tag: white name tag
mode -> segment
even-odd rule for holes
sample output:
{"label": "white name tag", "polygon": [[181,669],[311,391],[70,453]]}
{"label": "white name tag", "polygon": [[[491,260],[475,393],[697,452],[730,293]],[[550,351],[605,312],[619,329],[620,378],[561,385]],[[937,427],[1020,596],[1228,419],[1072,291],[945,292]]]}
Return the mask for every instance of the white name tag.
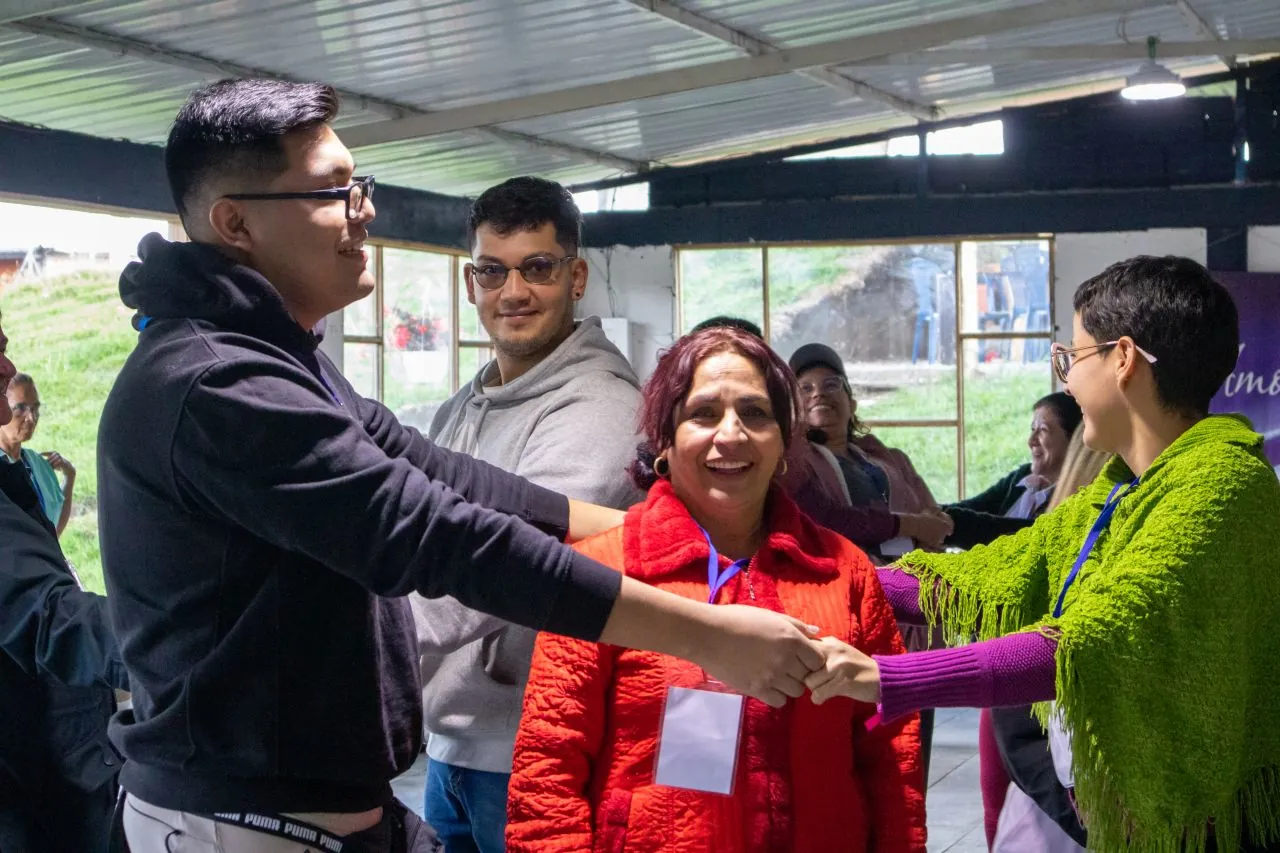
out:
{"label": "white name tag", "polygon": [[727,795],[732,793],[740,740],[744,703],[742,695],[711,690],[669,687],[659,740],[655,784]]}

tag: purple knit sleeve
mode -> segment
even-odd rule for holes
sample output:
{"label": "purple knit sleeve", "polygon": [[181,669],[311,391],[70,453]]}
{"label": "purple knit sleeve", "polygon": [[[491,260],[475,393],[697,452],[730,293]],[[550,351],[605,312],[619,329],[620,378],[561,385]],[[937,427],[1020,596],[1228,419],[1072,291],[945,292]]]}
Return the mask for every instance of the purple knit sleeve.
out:
{"label": "purple knit sleeve", "polygon": [[1019,705],[1054,699],[1056,692],[1055,641],[1038,632],[1013,634],[957,648],[874,657],[880,669],[881,700],[879,707],[880,716],[886,722],[920,709],[940,707],[995,707]]}
{"label": "purple knit sleeve", "polygon": [[919,605],[919,579],[899,569],[890,567],[877,570],[877,577],[894,612],[896,618],[901,621],[924,625],[923,614]]}

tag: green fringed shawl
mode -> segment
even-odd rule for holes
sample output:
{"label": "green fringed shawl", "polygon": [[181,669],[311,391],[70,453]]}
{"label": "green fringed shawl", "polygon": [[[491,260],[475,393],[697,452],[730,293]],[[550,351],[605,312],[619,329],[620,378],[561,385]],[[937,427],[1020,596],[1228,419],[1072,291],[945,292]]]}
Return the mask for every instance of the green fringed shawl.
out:
{"label": "green fringed shawl", "polygon": [[1057,707],[1072,738],[1077,799],[1089,831],[1091,851],[1137,853],[1204,853],[1211,825],[1220,851],[1235,851],[1246,829],[1256,844],[1280,841],[1280,482],[1261,452],[1262,440],[1242,416],[1212,416],[1196,424],[1163,453],[1124,499],[1066,597],[1062,618],[1050,616],[1058,593],[1112,487],[1134,477],[1120,459],[1112,460],[1097,481],[1025,530],[962,554],[909,553],[898,565],[922,580],[921,608],[952,637],[990,638],[1019,630],[1038,630],[1057,639]]}

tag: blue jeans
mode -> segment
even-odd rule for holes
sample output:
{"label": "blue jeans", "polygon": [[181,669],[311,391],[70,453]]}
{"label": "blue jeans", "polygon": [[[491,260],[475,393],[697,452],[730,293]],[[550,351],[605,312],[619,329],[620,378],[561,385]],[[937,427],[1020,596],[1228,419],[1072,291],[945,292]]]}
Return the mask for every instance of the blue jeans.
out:
{"label": "blue jeans", "polygon": [[428,764],[425,788],[425,818],[434,828],[448,853],[503,853],[509,775],[468,769],[444,764],[431,760]]}

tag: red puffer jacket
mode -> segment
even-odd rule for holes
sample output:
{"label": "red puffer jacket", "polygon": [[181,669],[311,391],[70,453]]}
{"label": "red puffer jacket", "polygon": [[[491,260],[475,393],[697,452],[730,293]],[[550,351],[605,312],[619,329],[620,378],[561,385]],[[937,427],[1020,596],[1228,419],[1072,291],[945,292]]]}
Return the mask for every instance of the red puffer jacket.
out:
{"label": "red puffer jacket", "polygon": [[[747,699],[733,795],[723,796],[656,785],[653,781],[657,739],[668,686],[696,686],[705,679],[699,667],[675,658],[542,634],[538,639],[526,692],[509,791],[508,851],[579,851],[692,853],[746,851],[824,853],[924,853],[925,817],[917,718],[912,717],[868,731],[864,724],[875,708],[841,698],[816,707],[807,696],[778,709]],[[770,496],[766,540],[747,571],[740,572],[720,591],[718,603],[749,603],[790,614],[869,653],[898,653],[903,649],[891,611],[866,556],[842,538],[814,524],[775,488]],[[690,598],[706,601],[708,546],[698,527],[665,481],[660,481],[620,528],[579,544],[580,551],[650,584]]]}

